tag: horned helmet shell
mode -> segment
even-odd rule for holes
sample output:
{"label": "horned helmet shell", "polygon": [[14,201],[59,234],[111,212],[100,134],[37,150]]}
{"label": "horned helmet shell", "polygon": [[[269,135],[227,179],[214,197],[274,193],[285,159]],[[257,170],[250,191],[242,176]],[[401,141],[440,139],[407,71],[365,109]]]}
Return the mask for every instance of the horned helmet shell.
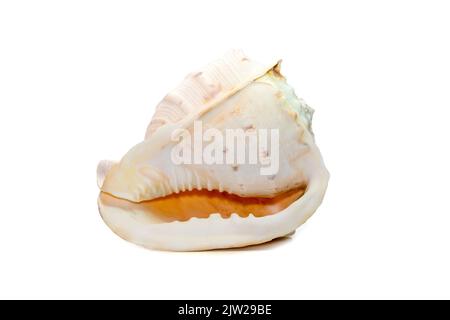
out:
{"label": "horned helmet shell", "polygon": [[106,224],[119,236],[136,244],[155,249],[178,251],[187,251],[237,247],[261,243],[290,234],[313,214],[322,201],[326,190],[329,176],[311,130],[312,110],[303,100],[297,97],[280,72],[280,61],[265,66],[252,61],[240,51],[232,51],[220,59],[211,63],[201,70],[190,74],[159,103],[142,142],[133,147],[119,162],[103,161],[98,165],[97,178],[101,191],[98,200],[99,210]]}

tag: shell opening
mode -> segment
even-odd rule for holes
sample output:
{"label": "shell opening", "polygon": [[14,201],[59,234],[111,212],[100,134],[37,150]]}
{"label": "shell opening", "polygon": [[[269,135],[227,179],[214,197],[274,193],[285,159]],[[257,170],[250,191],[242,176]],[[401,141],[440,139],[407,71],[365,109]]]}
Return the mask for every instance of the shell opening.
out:
{"label": "shell opening", "polygon": [[103,192],[100,195],[100,200],[103,205],[111,208],[121,209],[127,212],[146,216],[154,223],[165,223],[177,221],[187,221],[192,218],[198,218],[202,219],[207,218],[214,214],[218,214],[223,218],[229,218],[233,213],[245,218],[251,215],[258,217],[262,217],[275,214],[283,210],[297,200],[304,194],[306,187],[299,187],[280,194],[272,198],[252,197],[242,197],[224,192],[203,190],[186,191],[147,201],[137,203],[115,197]]}

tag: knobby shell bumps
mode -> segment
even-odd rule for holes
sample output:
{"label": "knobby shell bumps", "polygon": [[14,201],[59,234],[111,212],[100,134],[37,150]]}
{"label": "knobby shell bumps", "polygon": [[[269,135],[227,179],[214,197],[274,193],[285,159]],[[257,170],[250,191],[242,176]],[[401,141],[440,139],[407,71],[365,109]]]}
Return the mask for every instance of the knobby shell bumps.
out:
{"label": "knobby shell bumps", "polygon": [[[184,81],[160,102],[146,132],[145,139],[130,150],[119,162],[101,161],[98,167],[97,180],[101,190],[98,200],[99,210],[105,222],[116,234],[129,241],[149,248],[178,251],[188,251],[238,247],[261,243],[290,234],[313,214],[324,197],[329,177],[311,131],[312,109],[297,97],[280,72],[280,62],[262,65],[249,59],[240,51],[232,51],[222,58],[187,76]],[[179,142],[188,136],[200,138],[205,156],[208,146],[213,156],[222,161],[183,161],[197,157],[190,154],[199,141]],[[239,140],[226,139],[229,132],[245,133],[244,141],[258,141],[244,145],[244,149],[233,150],[228,143],[233,140],[238,145]],[[199,126],[213,134],[197,135]],[[255,149],[257,154],[251,162],[250,156]],[[270,137],[270,143],[262,141],[265,136]],[[245,161],[239,160],[239,154],[243,152]],[[273,172],[265,174],[269,166]],[[174,159],[177,154],[182,158]]]}

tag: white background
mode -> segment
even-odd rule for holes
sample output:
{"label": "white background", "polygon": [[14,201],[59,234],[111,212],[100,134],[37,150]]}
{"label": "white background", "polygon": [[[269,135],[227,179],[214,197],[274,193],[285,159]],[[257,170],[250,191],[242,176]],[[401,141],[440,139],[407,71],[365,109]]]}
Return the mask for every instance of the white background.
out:
{"label": "white background", "polygon": [[[0,298],[318,298],[450,298],[449,122],[450,116],[450,6],[444,1],[166,1],[0,1],[0,132],[1,142],[0,175]],[[149,251],[128,243],[113,234],[102,221],[97,210],[96,164],[100,159],[118,159],[132,146],[142,140],[147,124],[158,101],[188,73],[219,57],[231,48],[242,48],[250,56],[264,62],[274,57],[285,59],[281,69],[297,93],[316,109],[313,127],[331,177],[324,203],[292,239],[240,250],[193,253],[173,253]]]}

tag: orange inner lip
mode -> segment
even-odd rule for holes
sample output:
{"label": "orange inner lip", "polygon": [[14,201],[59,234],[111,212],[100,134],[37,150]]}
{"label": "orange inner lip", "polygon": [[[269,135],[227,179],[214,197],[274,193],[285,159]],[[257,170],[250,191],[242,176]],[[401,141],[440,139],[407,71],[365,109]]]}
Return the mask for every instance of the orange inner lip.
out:
{"label": "orange inner lip", "polygon": [[246,217],[251,213],[257,217],[261,217],[277,213],[288,207],[292,203],[303,195],[305,191],[305,187],[300,187],[280,194],[272,198],[250,197],[242,197],[218,191],[196,190],[183,192],[152,200],[136,203],[121,199],[116,198],[108,194],[102,192],[100,196],[101,201],[109,206],[116,207],[129,211],[138,211],[148,213],[164,222],[179,221],[186,221],[193,217],[200,218],[207,218],[214,213],[220,213],[223,218],[228,218],[232,213],[236,213],[242,217]]}

